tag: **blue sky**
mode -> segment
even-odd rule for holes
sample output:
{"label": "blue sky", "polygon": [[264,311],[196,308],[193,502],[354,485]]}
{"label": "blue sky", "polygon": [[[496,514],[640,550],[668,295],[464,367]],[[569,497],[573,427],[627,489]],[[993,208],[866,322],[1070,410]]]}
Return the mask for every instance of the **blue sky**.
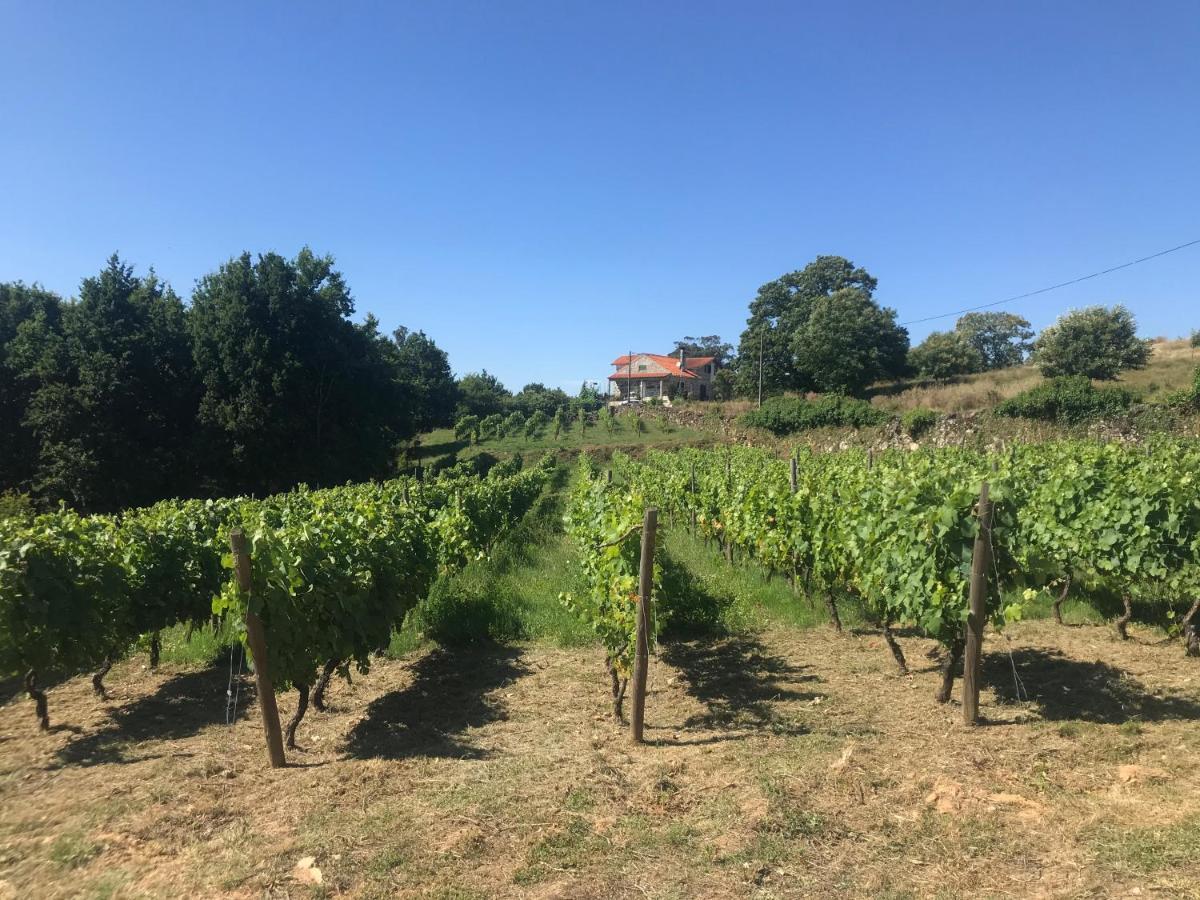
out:
{"label": "blue sky", "polygon": [[[879,278],[878,298],[906,321],[1014,295],[1200,237],[1200,6],[1193,2],[917,3],[227,3],[31,3],[0,1],[0,280],[37,281],[68,296],[116,250],[142,270],[152,265],[186,297],[197,278],[243,250],[293,253],[305,244],[336,256],[363,314],[431,333],[459,373],[487,367],[514,389],[531,380],[569,387],[608,375],[610,359],[629,349],[663,351],[684,334],[719,333],[735,343],[757,286],[824,253],[844,254]],[[1199,245],[1147,264],[1010,306],[1040,328],[1071,305],[1124,302],[1135,311],[1144,334],[1180,334],[1200,325]],[[914,339],[954,321],[914,325]]]}

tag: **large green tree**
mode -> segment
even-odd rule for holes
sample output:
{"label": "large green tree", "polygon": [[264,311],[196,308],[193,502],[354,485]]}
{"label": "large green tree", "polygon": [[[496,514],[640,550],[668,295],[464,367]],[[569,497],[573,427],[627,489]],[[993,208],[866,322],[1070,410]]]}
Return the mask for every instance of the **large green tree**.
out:
{"label": "large green tree", "polygon": [[678,358],[680,351],[684,351],[686,357],[714,357],[718,368],[727,366],[732,359],[733,345],[722,340],[719,335],[708,335],[704,336],[686,336],[682,339],[675,341],[671,355]]}
{"label": "large green tree", "polygon": [[453,424],[458,400],[458,388],[452,373],[446,352],[442,350],[422,331],[413,332],[403,327],[394,332],[393,338],[397,348],[396,361],[398,376],[406,402],[413,408],[412,421],[417,431],[423,432]]}
{"label": "large green tree", "polygon": [[1122,370],[1144,368],[1150,359],[1150,342],[1137,337],[1135,320],[1131,312],[1123,306],[1117,305],[1110,309],[1102,306],[1093,306],[1071,311],[1058,319],[1055,324],[1043,330],[1034,348],[1035,360],[1045,376],[1082,375],[1099,380],[1114,380]]}
{"label": "large green tree", "polygon": [[48,317],[36,317],[23,326],[14,346],[27,374],[38,384],[31,396],[24,420],[39,444],[33,485],[41,496],[89,510],[111,510],[148,503],[174,493],[188,493],[193,482],[191,449],[197,394],[184,306],[179,297],[152,272],[141,278],[115,255],[97,276],[83,280],[78,299],[64,306],[57,328]]}
{"label": "large green tree", "polygon": [[[43,370],[58,371],[65,366],[55,358],[62,351],[61,334],[62,301],[58,296],[35,285],[31,286],[18,282],[0,284],[0,491],[13,489],[29,493],[33,488],[38,456],[38,444],[36,436],[26,419],[30,403],[40,384]],[[49,341],[54,345],[49,358],[44,358],[38,351]]]}
{"label": "large green tree", "polygon": [[854,289],[870,299],[878,283],[866,270],[839,256],[820,256],[803,269],[789,273],[760,287],[750,306],[750,314],[739,342],[736,367],[737,392],[749,396],[755,395],[759,383],[761,358],[761,377],[764,394],[780,393],[786,390],[811,390],[819,388],[821,381],[812,370],[802,365],[796,354],[796,339],[807,324],[818,301],[844,289]]}
{"label": "large green tree", "polygon": [[908,346],[907,332],[896,324],[896,311],[879,306],[864,289],[848,287],[816,299],[806,320],[796,331],[793,340],[796,368],[816,390],[851,395],[861,394],[871,383],[884,378],[897,377],[905,371]]}
{"label": "large green tree", "polygon": [[1029,322],[1020,316],[1005,312],[973,312],[964,315],[957,320],[954,331],[979,352],[984,369],[991,370],[1021,365],[1032,348],[1034,332]]}
{"label": "large green tree", "polygon": [[984,367],[983,354],[958,330],[947,332],[933,332],[920,344],[909,351],[908,361],[910,366],[919,376],[936,379],[945,379],[982,371]]}
{"label": "large green tree", "polygon": [[458,380],[459,401],[456,416],[474,415],[483,418],[506,410],[512,395],[495,376],[484,370],[478,373],[469,373]]}
{"label": "large green tree", "polygon": [[397,374],[398,345],[380,332],[373,318],[360,325],[351,322],[354,305],[349,289],[330,256],[318,256],[306,247],[292,261],[272,252],[254,259],[246,252],[200,280],[193,296],[191,315],[196,369],[204,387],[198,416],[207,429],[209,470],[213,490],[263,493],[284,489],[300,482],[322,485],[386,474],[392,464],[396,441],[415,433],[416,417]]}
{"label": "large green tree", "polygon": [[524,386],[521,391],[514,395],[509,402],[509,408],[519,410],[527,419],[539,410],[549,418],[560,408],[568,406],[570,399],[566,393],[561,388],[547,388],[543,383],[531,383]]}

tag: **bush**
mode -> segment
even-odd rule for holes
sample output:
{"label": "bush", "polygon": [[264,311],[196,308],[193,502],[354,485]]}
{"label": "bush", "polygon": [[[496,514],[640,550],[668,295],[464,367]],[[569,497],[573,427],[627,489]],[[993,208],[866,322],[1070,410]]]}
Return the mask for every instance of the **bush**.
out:
{"label": "bush", "polygon": [[940,417],[936,411],[924,408],[915,408],[905,413],[901,419],[902,428],[911,438],[916,438],[932,429],[937,423]]}
{"label": "bush", "polygon": [[995,409],[996,415],[1050,421],[1069,425],[1126,412],[1136,399],[1135,394],[1127,389],[1118,387],[1096,388],[1086,376],[1067,376],[1053,379],[1041,385],[1023,392],[998,405]]}
{"label": "bush", "polygon": [[958,332],[933,332],[919,345],[908,352],[908,365],[922,377],[943,380],[982,371],[985,366],[983,354]]}
{"label": "bush", "polygon": [[1035,361],[1047,378],[1076,375],[1103,380],[1114,380],[1122,370],[1145,368],[1150,356],[1150,343],[1136,337],[1136,323],[1132,315],[1125,307],[1118,305],[1109,310],[1101,305],[1070,311],[1042,333],[1035,345]]}
{"label": "bush", "polygon": [[1194,372],[1192,386],[1172,393],[1165,398],[1166,405],[1185,410],[1200,410],[1200,366]]}
{"label": "bush", "polygon": [[1190,341],[1190,347],[1194,349],[1196,348],[1200,348],[1200,329],[1196,329],[1191,332]]}
{"label": "bush", "polygon": [[887,419],[887,414],[864,401],[835,394],[827,394],[812,400],[795,397],[777,397],[765,400],[761,408],[746,413],[742,418],[743,424],[768,430],[776,435],[784,435],[808,429],[823,427],[866,427],[880,424]]}

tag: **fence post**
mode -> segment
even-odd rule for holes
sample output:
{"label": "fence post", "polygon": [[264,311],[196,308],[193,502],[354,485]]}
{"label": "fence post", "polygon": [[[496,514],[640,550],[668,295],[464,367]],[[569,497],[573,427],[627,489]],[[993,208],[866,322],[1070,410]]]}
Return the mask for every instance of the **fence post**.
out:
{"label": "fence post", "polygon": [[790,462],[790,489],[792,494],[796,494],[798,487],[798,463],[797,458],[793,456]]}
{"label": "fence post", "polygon": [[634,665],[632,679],[631,735],[634,742],[643,743],[645,699],[647,683],[649,647],[649,606],[652,594],[654,553],[657,519],[657,508],[649,507],[645,512],[642,534],[640,566],[638,614]]}
{"label": "fence post", "polygon": [[970,581],[969,604],[969,613],[967,621],[963,677],[963,698],[962,702],[964,723],[968,725],[978,724],[979,688],[983,638],[983,632],[987,616],[988,584],[987,576],[991,565],[991,523],[992,513],[988,482],[983,482],[978,503],[979,529],[974,543]]}
{"label": "fence post", "polygon": [[265,633],[261,619],[251,608],[251,559],[243,532],[240,528],[234,528],[230,535],[230,544],[234,562],[234,568],[239,587],[248,596],[245,620],[248,641],[253,657],[258,700],[263,722],[270,764],[273,769],[286,766],[286,760],[274,688],[269,672]]}

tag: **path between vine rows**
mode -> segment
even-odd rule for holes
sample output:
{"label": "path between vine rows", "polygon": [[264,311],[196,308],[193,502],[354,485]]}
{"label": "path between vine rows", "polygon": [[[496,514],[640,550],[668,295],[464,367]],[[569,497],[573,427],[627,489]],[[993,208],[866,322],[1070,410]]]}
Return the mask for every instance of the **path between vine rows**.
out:
{"label": "path between vine rows", "polygon": [[[225,896],[492,897],[994,896],[998,897],[1199,896],[1200,778],[1200,663],[1143,632],[1121,645],[1103,628],[1023,623],[1006,640],[989,634],[983,727],[967,732],[956,708],[932,703],[936,677],[925,639],[901,638],[916,674],[898,679],[877,635],[772,629],[761,634],[666,646],[653,662],[646,720],[654,746],[636,748],[610,723],[599,651],[526,645],[425,652],[332,688],[330,713],[309,713],[289,770],[267,769],[257,708],[247,704],[232,731],[224,727],[225,664],[214,669],[148,672],[140,658],[116,666],[109,678],[113,701],[100,704],[81,677],[50,690],[52,733],[39,735],[27,699],[0,707],[0,898]],[[1035,701],[1014,702],[1013,663]]]}

